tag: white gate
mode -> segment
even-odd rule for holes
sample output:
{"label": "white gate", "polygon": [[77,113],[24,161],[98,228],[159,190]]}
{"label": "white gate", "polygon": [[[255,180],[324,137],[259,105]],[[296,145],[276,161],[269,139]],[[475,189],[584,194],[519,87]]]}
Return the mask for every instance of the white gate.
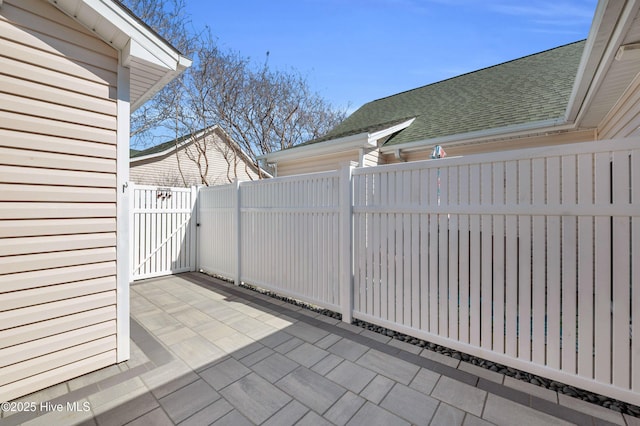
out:
{"label": "white gate", "polygon": [[131,281],[140,279],[196,270],[196,233],[195,206],[197,195],[197,188],[163,188],[131,184],[131,254],[131,262],[132,268]]}

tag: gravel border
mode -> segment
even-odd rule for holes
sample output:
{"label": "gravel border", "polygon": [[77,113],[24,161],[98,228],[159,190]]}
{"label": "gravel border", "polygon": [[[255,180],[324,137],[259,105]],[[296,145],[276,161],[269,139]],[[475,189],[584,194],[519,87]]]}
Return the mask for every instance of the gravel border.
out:
{"label": "gravel border", "polygon": [[[635,417],[640,418],[640,407],[602,395],[529,373],[439,345],[380,326],[360,320],[354,319],[351,324],[359,327],[444,355],[520,380],[604,407],[620,413]],[[323,308],[289,297],[280,295],[272,291],[242,282],[240,287],[283,301],[288,303],[341,321],[343,316],[337,312]],[[216,275],[211,275],[219,279],[232,283],[229,279]]]}

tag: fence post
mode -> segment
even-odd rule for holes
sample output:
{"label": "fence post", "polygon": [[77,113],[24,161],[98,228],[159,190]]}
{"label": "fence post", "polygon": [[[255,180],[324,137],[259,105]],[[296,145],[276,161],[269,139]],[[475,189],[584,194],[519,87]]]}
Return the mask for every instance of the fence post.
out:
{"label": "fence post", "polygon": [[191,271],[199,271],[199,251],[198,246],[199,214],[198,210],[199,208],[198,195],[199,187],[194,185],[195,186],[191,186],[191,209],[190,232],[191,237],[190,246],[190,267]]}
{"label": "fence post", "polygon": [[240,185],[240,181],[236,178],[234,183],[235,185],[235,239],[236,243],[235,248],[236,262],[235,285],[240,285],[241,281],[241,254],[242,250],[241,241],[241,198],[240,193],[241,189]]}
{"label": "fence post", "polygon": [[129,257],[130,261],[129,270],[129,283],[133,282],[134,278],[134,270],[137,266],[135,262],[135,254],[134,249],[138,246],[139,242],[135,242],[135,238],[139,238],[140,233],[135,223],[135,215],[134,211],[136,192],[136,184],[130,181],[128,184],[127,189],[129,192],[128,198],[129,232]]}
{"label": "fence post", "polygon": [[340,270],[339,275],[340,295],[340,299],[342,318],[344,322],[351,323],[352,319],[353,299],[353,285],[352,276],[353,262],[352,241],[353,237],[352,232],[352,166],[345,166],[340,170],[339,179],[339,236]]}

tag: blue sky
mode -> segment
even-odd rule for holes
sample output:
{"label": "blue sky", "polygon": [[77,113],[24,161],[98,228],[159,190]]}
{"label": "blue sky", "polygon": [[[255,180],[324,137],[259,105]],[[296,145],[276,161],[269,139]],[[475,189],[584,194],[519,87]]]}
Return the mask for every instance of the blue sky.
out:
{"label": "blue sky", "polygon": [[283,70],[294,69],[306,76],[312,89],[338,107],[348,107],[350,112],[369,101],[586,38],[595,12],[597,0],[429,0],[187,0],[187,6],[196,28],[208,25],[221,47],[233,50],[262,64],[268,50],[270,66]]}

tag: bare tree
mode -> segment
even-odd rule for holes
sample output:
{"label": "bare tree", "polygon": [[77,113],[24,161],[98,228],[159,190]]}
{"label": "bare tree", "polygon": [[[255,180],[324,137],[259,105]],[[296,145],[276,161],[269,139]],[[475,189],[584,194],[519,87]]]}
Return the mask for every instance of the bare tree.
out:
{"label": "bare tree", "polygon": [[206,144],[206,138],[194,140],[186,154],[188,159],[196,164],[200,172],[202,184],[208,185],[208,150],[218,149],[227,162],[229,180],[237,177],[241,149],[259,170],[257,159],[259,155],[288,148],[323,135],[346,117],[346,110],[338,110],[311,89],[303,76],[295,71],[286,72],[271,69],[268,64],[268,52],[264,64],[255,66],[249,59],[234,52],[220,50],[210,30],[196,32],[190,28],[191,23],[185,9],[185,0],[120,0],[161,35],[194,60],[192,67],[138,110],[132,118],[132,134],[135,146],[146,146],[170,135],[176,140],[184,135],[195,135],[201,130],[217,125],[224,128],[240,148]]}
{"label": "bare tree", "polygon": [[[181,95],[186,75],[183,73],[167,85],[151,99],[136,110],[131,116],[131,129],[132,145],[140,147],[144,147],[166,141],[168,137],[174,138],[176,133],[184,130],[175,128],[175,117],[181,114],[183,97]],[[187,13],[185,0],[117,0],[153,29],[162,37],[168,41],[182,54],[191,58],[194,54],[194,48],[199,35],[192,27],[189,14]]]}
{"label": "bare tree", "polygon": [[190,75],[190,86],[195,92],[189,99],[198,102],[190,106],[206,121],[214,121],[226,129],[231,136],[254,161],[260,155],[288,148],[321,136],[343,120],[346,115],[346,110],[339,110],[333,107],[317,93],[312,92],[305,78],[296,71],[287,72],[269,69],[268,58],[262,66],[256,67],[247,58],[235,53],[221,51],[210,37],[201,37],[196,48],[198,66],[192,69]]}

